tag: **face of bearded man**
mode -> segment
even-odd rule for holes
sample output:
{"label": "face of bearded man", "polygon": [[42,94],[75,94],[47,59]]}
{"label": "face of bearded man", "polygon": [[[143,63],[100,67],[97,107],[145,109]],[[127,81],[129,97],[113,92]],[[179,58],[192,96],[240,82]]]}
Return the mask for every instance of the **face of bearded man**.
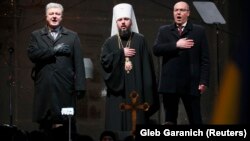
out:
{"label": "face of bearded man", "polygon": [[125,38],[130,36],[131,32],[130,30],[131,28],[132,23],[130,19],[131,18],[126,18],[125,16],[124,18],[120,18],[115,22],[117,22],[117,26],[119,31],[119,34],[120,36]]}

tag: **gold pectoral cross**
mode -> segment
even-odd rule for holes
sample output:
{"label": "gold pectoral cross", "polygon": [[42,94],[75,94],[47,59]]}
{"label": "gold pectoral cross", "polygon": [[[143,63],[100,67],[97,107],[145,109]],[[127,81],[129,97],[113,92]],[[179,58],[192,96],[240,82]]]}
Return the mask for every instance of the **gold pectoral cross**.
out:
{"label": "gold pectoral cross", "polygon": [[130,69],[131,71],[133,66],[131,61],[128,56],[127,58],[126,56],[125,60],[125,64],[124,68],[128,74],[129,72],[130,74]]}
{"label": "gold pectoral cross", "polygon": [[[125,59],[124,68],[127,73],[128,75],[132,69],[132,66],[133,68],[132,62],[129,57],[125,57]],[[126,47],[124,47],[121,39],[119,35],[120,34],[117,34],[118,38],[118,44],[120,49],[129,48],[130,48],[131,40],[131,34],[130,36],[125,46]]]}

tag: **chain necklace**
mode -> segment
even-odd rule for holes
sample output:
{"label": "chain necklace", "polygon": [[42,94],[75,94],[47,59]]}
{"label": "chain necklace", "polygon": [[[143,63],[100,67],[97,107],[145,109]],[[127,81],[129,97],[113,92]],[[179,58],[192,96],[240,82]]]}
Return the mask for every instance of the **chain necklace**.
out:
{"label": "chain necklace", "polygon": [[[124,68],[128,75],[130,73],[130,69],[131,71],[133,66],[131,61],[129,57],[125,57],[125,61]],[[124,47],[121,39],[119,35],[120,34],[117,34],[118,38],[118,44],[120,49],[123,48],[130,48],[131,40],[131,34],[127,42],[125,47]]]}

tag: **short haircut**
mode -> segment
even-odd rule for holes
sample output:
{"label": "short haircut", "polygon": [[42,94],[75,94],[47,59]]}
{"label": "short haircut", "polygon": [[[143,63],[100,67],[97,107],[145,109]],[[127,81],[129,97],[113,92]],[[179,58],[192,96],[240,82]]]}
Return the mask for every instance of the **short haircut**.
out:
{"label": "short haircut", "polygon": [[45,12],[47,15],[47,10],[51,8],[60,8],[62,11],[63,14],[64,9],[62,5],[58,3],[54,3],[52,2],[50,3],[49,3],[46,5]]}

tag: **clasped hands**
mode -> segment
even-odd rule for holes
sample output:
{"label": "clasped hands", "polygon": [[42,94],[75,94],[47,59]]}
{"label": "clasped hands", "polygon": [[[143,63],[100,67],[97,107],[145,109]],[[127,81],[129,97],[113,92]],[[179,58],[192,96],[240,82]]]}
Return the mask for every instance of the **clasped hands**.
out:
{"label": "clasped hands", "polygon": [[69,45],[63,43],[59,43],[61,44],[56,44],[58,45],[54,46],[53,50],[55,54],[55,55],[62,56],[66,55],[70,55],[71,51],[70,47],[69,46]]}
{"label": "clasped hands", "polygon": [[177,48],[186,49],[190,48],[194,46],[194,42],[193,39],[184,38],[180,38],[182,39],[179,39],[176,43]]}

